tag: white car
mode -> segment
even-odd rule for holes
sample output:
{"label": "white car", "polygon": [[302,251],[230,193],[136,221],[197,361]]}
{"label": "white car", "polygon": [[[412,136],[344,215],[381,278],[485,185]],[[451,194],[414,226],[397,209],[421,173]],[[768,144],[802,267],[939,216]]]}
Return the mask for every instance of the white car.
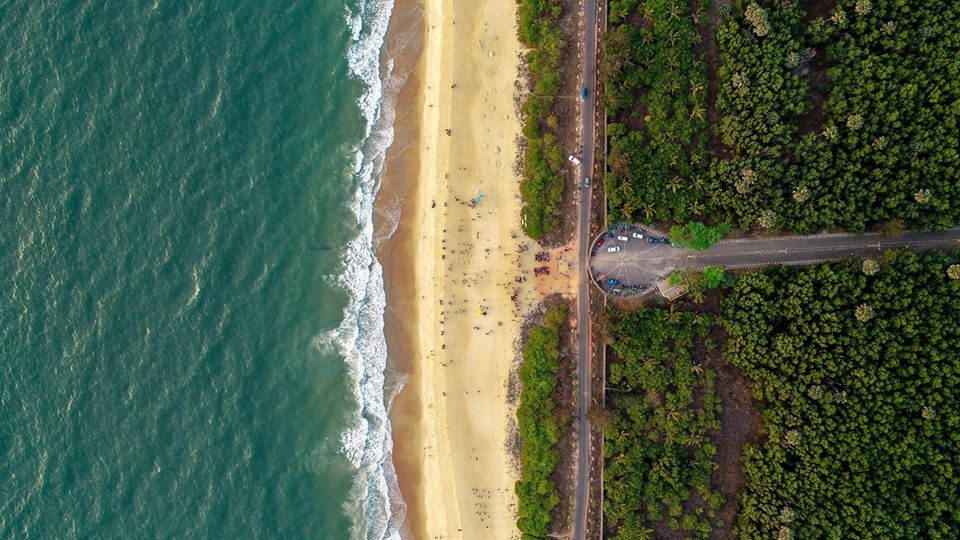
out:
{"label": "white car", "polygon": [[608,252],[613,253],[621,251],[621,247],[617,246],[612,246],[607,249]]}
{"label": "white car", "polygon": [[638,239],[643,239],[643,235],[640,233],[634,232],[633,234],[632,232],[632,237]]}
{"label": "white car", "polygon": [[629,238],[625,236],[617,236],[617,239],[625,242],[629,240]]}
{"label": "white car", "polygon": [[580,165],[581,161],[576,157],[574,155],[570,155],[568,158],[569,161],[575,165]]}

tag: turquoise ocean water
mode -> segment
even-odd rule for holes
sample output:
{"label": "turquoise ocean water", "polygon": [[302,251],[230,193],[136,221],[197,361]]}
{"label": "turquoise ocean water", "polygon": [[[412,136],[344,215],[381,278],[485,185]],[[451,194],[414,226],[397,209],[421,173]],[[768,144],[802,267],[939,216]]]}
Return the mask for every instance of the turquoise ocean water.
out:
{"label": "turquoise ocean water", "polygon": [[383,290],[379,265],[372,256],[370,215],[384,146],[390,141],[388,67],[380,56],[391,0],[175,1],[14,0],[0,3],[0,388],[0,538],[388,538],[396,533],[403,505],[393,496],[384,398]]}

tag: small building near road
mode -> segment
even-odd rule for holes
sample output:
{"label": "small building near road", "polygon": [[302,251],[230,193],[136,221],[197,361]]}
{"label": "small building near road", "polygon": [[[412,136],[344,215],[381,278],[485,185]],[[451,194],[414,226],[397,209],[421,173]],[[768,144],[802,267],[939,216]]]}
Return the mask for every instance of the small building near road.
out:
{"label": "small building near road", "polygon": [[671,301],[675,300],[687,292],[688,290],[686,286],[681,284],[677,285],[670,285],[668,277],[657,281],[656,285],[661,295]]}

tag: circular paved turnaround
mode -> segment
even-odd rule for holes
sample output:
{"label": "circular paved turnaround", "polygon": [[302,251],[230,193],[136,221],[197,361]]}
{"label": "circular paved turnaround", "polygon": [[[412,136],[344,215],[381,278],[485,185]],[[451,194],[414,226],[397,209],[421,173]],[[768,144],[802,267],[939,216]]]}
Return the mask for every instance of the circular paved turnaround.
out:
{"label": "circular paved turnaround", "polygon": [[[589,266],[592,279],[605,293],[625,296],[645,293],[652,288],[657,280],[668,275],[673,271],[679,255],[688,251],[680,248],[674,248],[668,243],[661,243],[667,237],[658,231],[638,225],[629,225],[621,224],[612,227],[595,239],[591,247],[591,254]],[[634,233],[643,235],[643,239],[634,237]],[[611,248],[619,248],[619,251],[610,251]],[[625,242],[621,237],[628,238]]]}

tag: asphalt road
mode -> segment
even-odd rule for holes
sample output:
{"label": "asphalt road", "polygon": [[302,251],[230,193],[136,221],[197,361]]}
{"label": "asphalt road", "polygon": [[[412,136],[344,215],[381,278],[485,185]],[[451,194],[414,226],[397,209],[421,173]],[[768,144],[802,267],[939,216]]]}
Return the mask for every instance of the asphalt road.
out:
{"label": "asphalt road", "polygon": [[[942,232],[908,232],[898,237],[888,237],[875,233],[860,235],[845,233],[833,233],[801,236],[746,238],[723,240],[703,252],[650,243],[632,237],[629,231],[624,233],[629,240],[607,239],[598,247],[589,264],[593,274],[619,280],[624,285],[646,284],[670,274],[673,270],[686,268],[701,269],[707,266],[721,266],[729,270],[755,268],[773,265],[809,265],[848,258],[867,258],[883,251],[908,248],[918,251],[934,249],[950,249],[960,247],[960,227]],[[604,291],[616,287],[602,283]],[[619,251],[609,252],[610,247],[620,247]],[[649,229],[635,228],[648,235]]]}
{"label": "asphalt road", "polygon": [[960,227],[942,232],[918,232],[906,233],[898,237],[887,237],[877,234],[856,235],[850,234],[824,234],[805,236],[751,239],[733,239],[720,242],[706,251],[687,253],[678,258],[678,267],[702,268],[706,266],[722,266],[728,269],[753,268],[777,264],[786,265],[808,265],[851,257],[866,258],[884,251],[907,248],[917,251],[936,249],[951,249],[960,246]]}
{"label": "asphalt road", "polygon": [[[578,377],[579,381],[577,443],[574,531],[574,540],[585,540],[589,491],[590,450],[591,446],[590,427],[587,410],[591,401],[591,335],[589,309],[589,267],[591,199],[590,189],[585,189],[580,199],[577,233],[579,276],[577,313],[578,325]],[[597,41],[597,0],[584,0],[583,63],[582,87],[587,88],[587,97],[582,102],[581,112],[582,176],[592,176],[594,169],[595,139],[595,116]]]}

